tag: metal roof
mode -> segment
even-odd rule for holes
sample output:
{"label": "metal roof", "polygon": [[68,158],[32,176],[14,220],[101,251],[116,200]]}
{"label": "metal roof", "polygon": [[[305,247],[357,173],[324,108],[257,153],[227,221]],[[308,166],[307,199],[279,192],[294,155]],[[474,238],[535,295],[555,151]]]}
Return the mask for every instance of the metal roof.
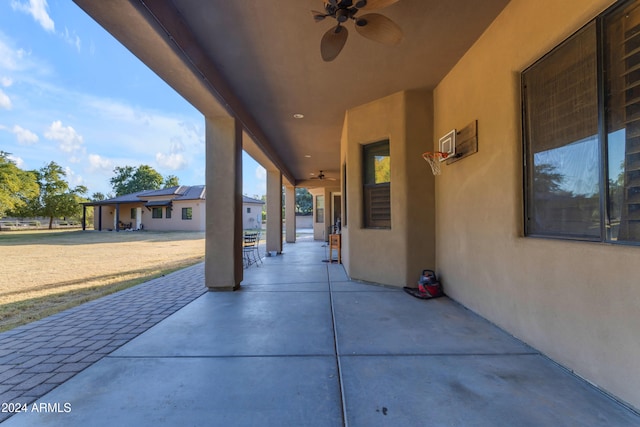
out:
{"label": "metal roof", "polygon": [[[167,202],[182,200],[204,200],[206,193],[206,186],[201,185],[195,186],[178,186],[156,190],[146,190],[99,201],[93,201],[82,203],[86,206],[92,206],[109,205],[129,203],[141,203],[148,202],[148,199],[154,197],[165,197],[165,199],[146,203],[146,206],[165,206]],[[158,202],[162,204],[151,204]]]}

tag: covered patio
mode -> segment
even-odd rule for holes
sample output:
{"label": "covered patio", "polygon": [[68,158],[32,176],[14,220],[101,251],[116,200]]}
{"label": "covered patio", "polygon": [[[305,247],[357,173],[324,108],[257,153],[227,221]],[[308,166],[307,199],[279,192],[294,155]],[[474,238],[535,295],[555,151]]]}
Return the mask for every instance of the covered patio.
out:
{"label": "covered patio", "polygon": [[[248,268],[241,292],[208,292],[131,340],[38,399],[35,408],[60,408],[56,410],[29,411],[12,416],[1,425],[5,426],[256,426],[484,426],[507,425],[530,426],[638,426],[640,416],[515,338],[446,297],[427,301],[412,298],[401,290],[349,280],[341,264],[326,264],[327,247],[321,242],[306,239],[284,246],[283,256],[265,258],[264,266]],[[162,299],[169,303],[181,293],[185,283],[203,283],[203,269],[198,266],[157,279],[156,287],[142,285],[131,292],[131,304],[145,299],[140,292],[154,293],[159,285],[164,289]],[[105,298],[96,302],[91,310],[115,315],[127,310],[121,299]]]}
{"label": "covered patio", "polygon": [[[178,328],[205,346],[207,333],[231,341],[243,333],[257,351],[231,347],[219,354],[198,347],[179,361],[219,362],[232,353],[252,361],[300,361],[312,356],[299,349],[325,343],[311,353],[322,364],[333,358],[337,370],[324,372],[340,379],[340,394],[334,394],[336,382],[322,383],[325,398],[346,408],[347,417],[359,412],[346,368],[360,369],[391,354],[403,361],[402,368],[383,363],[371,366],[372,377],[385,378],[385,370],[404,369],[412,380],[393,392],[395,384],[363,383],[375,392],[368,398],[385,418],[403,412],[390,402],[392,395],[420,420],[448,403],[446,398],[434,405],[429,400],[457,389],[473,409],[452,416],[471,416],[491,407],[505,419],[512,413],[528,422],[564,398],[557,396],[548,402],[539,388],[531,396],[524,371],[503,377],[486,372],[484,378],[513,388],[496,400],[486,399],[491,389],[472,389],[471,370],[465,382],[446,377],[429,383],[431,368],[472,362],[544,360],[512,340],[479,342],[465,325],[451,334],[459,339],[440,341],[433,329],[467,311],[451,302],[433,301],[428,306],[455,311],[419,316],[426,303],[406,299],[400,288],[413,284],[422,268],[435,268],[453,301],[467,307],[637,411],[640,406],[639,276],[640,220],[640,101],[640,0],[485,0],[366,0],[251,1],[141,0],[73,1],[203,114],[206,131],[206,239],[204,285],[216,295],[206,295],[192,307],[212,305]],[[279,255],[286,244],[295,242],[295,187],[313,188],[315,238],[324,240],[330,225],[341,223],[341,255],[346,278],[390,286],[354,293],[336,287],[330,266],[273,268],[282,260],[276,255],[263,270],[242,271],[242,154],[243,149],[267,170],[266,252]],[[225,384],[238,402],[260,403],[240,373]],[[442,163],[442,174],[435,176],[423,160],[424,152],[453,148],[459,151]],[[389,45],[375,43],[354,27],[377,28],[377,35],[402,34]],[[205,382],[188,385],[218,398],[196,401],[219,404],[230,396]],[[530,414],[516,400],[523,393],[546,408]],[[333,330],[313,327],[314,309],[334,325]],[[163,358],[147,358],[143,349],[130,361],[148,361],[140,370],[150,369]],[[536,74],[535,69],[558,53],[558,67]],[[607,133],[615,129],[626,132],[617,149]],[[428,354],[433,365],[416,364],[413,356]],[[294,401],[308,395],[304,389],[294,396],[273,394]],[[551,210],[539,209],[549,197],[557,202]],[[571,150],[590,140],[584,156]],[[297,318],[309,298],[309,318]],[[576,176],[584,169],[593,172],[586,181]],[[207,378],[207,366],[201,363],[198,378]],[[548,173],[567,164],[573,166],[562,173]],[[251,336],[251,328],[263,328],[264,335]],[[526,90],[528,80],[545,88]],[[558,129],[553,132],[528,132],[524,129]],[[613,153],[626,161],[609,164]],[[384,338],[385,352],[372,344]],[[611,191],[616,177],[620,177],[619,191]],[[623,221],[627,230],[619,235],[615,231]],[[394,310],[380,316],[388,303]]]}

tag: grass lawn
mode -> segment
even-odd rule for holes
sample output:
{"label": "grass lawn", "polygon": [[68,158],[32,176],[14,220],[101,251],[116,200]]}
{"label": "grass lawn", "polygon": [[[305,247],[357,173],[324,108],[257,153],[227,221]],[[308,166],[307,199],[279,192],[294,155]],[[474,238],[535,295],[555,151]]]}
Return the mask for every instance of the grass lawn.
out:
{"label": "grass lawn", "polygon": [[4,331],[148,280],[204,260],[205,241],[203,232],[120,232],[70,231],[48,231],[0,232],[0,331]]}

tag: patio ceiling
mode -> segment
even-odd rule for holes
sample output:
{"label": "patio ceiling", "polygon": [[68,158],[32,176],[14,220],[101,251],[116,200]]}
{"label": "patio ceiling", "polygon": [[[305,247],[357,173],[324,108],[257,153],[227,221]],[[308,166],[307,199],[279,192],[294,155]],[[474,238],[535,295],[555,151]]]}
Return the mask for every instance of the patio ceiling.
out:
{"label": "patio ceiling", "polygon": [[[74,1],[168,83],[208,117],[214,118],[231,114],[240,120],[250,141],[245,142],[245,150],[265,166],[279,168],[290,183],[303,181],[322,170],[327,177],[339,178],[341,133],[346,110],[405,89],[433,89],[505,6],[509,0],[402,0],[386,8],[375,11],[392,19],[403,29],[404,38],[398,46],[386,46],[364,38],[354,30],[352,21],[345,24],[350,34],[342,53],[333,62],[323,62],[320,53],[320,41],[323,35],[336,22],[329,18],[315,24],[310,10],[323,10],[323,0],[156,0],[152,1],[132,0],[76,0]],[[296,119],[293,114],[303,114],[304,118]]]}

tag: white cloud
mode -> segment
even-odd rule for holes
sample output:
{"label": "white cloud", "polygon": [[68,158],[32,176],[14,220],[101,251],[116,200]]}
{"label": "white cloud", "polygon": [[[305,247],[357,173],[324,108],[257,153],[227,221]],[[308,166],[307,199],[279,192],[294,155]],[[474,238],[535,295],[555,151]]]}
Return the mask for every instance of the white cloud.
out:
{"label": "white cloud", "polygon": [[95,154],[91,154],[88,156],[89,164],[89,170],[92,172],[100,171],[107,172],[111,172],[113,168],[113,164],[112,161],[99,155]]}
{"label": "white cloud", "polygon": [[110,99],[87,96],[84,102],[86,103],[88,108],[90,108],[99,115],[113,121],[120,121],[128,123],[136,123],[138,124],[143,121],[146,122],[147,120],[140,116],[132,106],[127,104]]}
{"label": "white cloud", "polygon": [[66,177],[67,181],[71,187],[74,187],[80,185],[84,185],[84,180],[82,176],[76,174],[71,168],[67,166],[65,169]]}
{"label": "white cloud", "polygon": [[0,108],[9,110],[12,109],[12,104],[11,100],[8,95],[6,95],[0,88]]}
{"label": "white cloud", "polygon": [[185,146],[179,138],[175,137],[173,137],[171,141],[170,150],[171,153],[177,153],[184,152],[185,150]]}
{"label": "white cloud", "polygon": [[257,166],[255,171],[255,175],[258,180],[267,182],[266,181],[266,176],[267,178],[266,170],[265,168],[261,166]]}
{"label": "white cloud", "polygon": [[36,143],[39,139],[37,135],[29,130],[25,129],[18,125],[14,125],[12,131],[16,136],[19,143],[23,145],[31,145]]}
{"label": "white cloud", "polygon": [[24,164],[24,160],[21,158],[10,154],[10,155],[7,156],[8,159],[12,161],[21,169]]}
{"label": "white cloud", "polygon": [[11,5],[14,10],[20,11],[28,14],[32,16],[36,22],[38,22],[46,31],[53,32],[55,31],[55,26],[54,22],[50,17],[47,11],[48,7],[46,0],[29,0],[28,3],[23,3],[18,0],[12,0]]}
{"label": "white cloud", "polygon": [[59,142],[59,147],[63,152],[71,153],[83,149],[82,145],[84,141],[82,136],[77,133],[74,128],[70,126],[64,127],[61,121],[58,120],[53,122],[44,135],[48,139]]}
{"label": "white cloud", "polygon": [[78,52],[80,52],[81,48],[81,41],[78,35],[77,35],[74,31],[72,35],[66,27],[65,26],[65,31],[61,35],[65,41],[66,42],[71,45],[75,47]]}
{"label": "white cloud", "polygon": [[4,87],[8,87],[12,85],[13,84],[13,80],[10,78],[6,77],[2,77],[1,79],[0,77],[0,85],[2,85]]}
{"label": "white cloud", "polygon": [[188,161],[185,158],[183,154],[179,153],[172,153],[168,154],[160,153],[156,153],[156,162],[161,166],[173,170],[178,170],[183,169],[188,165]]}
{"label": "white cloud", "polygon": [[22,71],[25,67],[24,60],[26,56],[28,56],[27,52],[23,49],[11,47],[11,40],[9,40],[0,32],[0,69],[11,71]]}

